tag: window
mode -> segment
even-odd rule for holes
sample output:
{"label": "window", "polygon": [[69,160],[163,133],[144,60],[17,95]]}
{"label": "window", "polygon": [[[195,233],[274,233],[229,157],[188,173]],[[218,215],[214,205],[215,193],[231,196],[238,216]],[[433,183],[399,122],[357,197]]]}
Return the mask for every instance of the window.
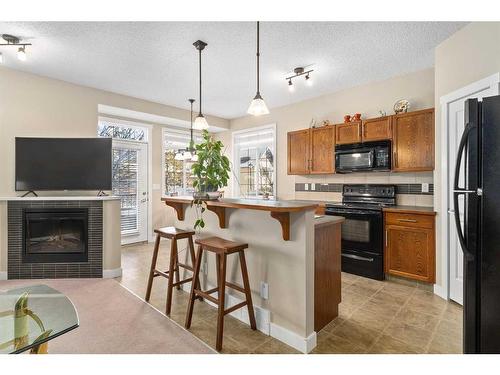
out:
{"label": "window", "polygon": [[117,139],[139,141],[146,142],[149,140],[147,139],[148,133],[147,128],[139,126],[129,124],[128,122],[104,118],[100,118],[98,124],[98,129],[97,133],[99,137],[105,137]]}
{"label": "window", "polygon": [[[164,195],[191,195],[194,191],[193,185],[194,177],[191,172],[191,167],[194,161],[188,160],[175,160],[176,150],[187,148],[190,141],[190,132],[186,130],[180,130],[164,128],[162,132],[163,146],[163,191]],[[195,143],[199,143],[202,137],[198,134],[193,135]]]}
{"label": "window", "polygon": [[233,165],[234,171],[233,175],[235,180],[234,187],[234,196],[254,198],[262,198],[267,195],[272,196],[276,196],[276,172],[275,168],[276,162],[276,142],[275,137],[276,127],[274,123],[273,125],[233,132]]}

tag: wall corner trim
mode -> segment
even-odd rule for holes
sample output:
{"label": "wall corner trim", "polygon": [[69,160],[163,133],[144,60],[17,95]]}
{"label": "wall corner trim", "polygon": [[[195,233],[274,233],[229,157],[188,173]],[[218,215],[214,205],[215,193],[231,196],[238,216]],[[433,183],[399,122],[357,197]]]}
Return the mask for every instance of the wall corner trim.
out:
{"label": "wall corner trim", "polygon": [[120,267],[121,268],[109,269],[103,269],[103,278],[114,278],[122,276],[122,268]]}
{"label": "wall corner trim", "polygon": [[440,297],[445,300],[448,300],[448,295],[447,291],[445,287],[437,284],[435,284],[434,287],[434,294]]}

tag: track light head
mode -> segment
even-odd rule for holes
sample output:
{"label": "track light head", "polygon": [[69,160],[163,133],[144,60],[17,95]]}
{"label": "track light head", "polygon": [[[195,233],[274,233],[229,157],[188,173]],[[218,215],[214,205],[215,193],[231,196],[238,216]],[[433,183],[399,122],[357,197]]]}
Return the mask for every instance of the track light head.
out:
{"label": "track light head", "polygon": [[23,46],[18,49],[17,56],[20,61],[26,61],[26,56],[25,47]]}

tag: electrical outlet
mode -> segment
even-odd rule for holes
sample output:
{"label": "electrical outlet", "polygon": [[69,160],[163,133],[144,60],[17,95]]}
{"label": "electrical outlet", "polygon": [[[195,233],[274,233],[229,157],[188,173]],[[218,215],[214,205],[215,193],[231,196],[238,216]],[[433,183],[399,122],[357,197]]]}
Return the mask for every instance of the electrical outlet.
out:
{"label": "electrical outlet", "polygon": [[311,183],[311,190],[313,191],[317,190],[315,189],[316,185],[315,183]]}
{"label": "electrical outlet", "polygon": [[428,193],[429,191],[429,183],[422,183],[421,186],[421,191],[424,193]]}
{"label": "electrical outlet", "polygon": [[261,297],[262,298],[266,300],[269,298],[269,287],[267,283],[263,281],[261,281],[260,295]]}
{"label": "electrical outlet", "polygon": [[304,185],[304,190],[307,191],[309,190],[309,185],[310,184],[306,183]]}

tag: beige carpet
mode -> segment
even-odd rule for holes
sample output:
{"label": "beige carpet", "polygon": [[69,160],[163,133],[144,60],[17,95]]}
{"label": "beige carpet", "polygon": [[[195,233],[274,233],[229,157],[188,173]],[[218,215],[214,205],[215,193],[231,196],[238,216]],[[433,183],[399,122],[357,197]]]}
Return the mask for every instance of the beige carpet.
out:
{"label": "beige carpet", "polygon": [[61,279],[59,280],[18,280],[0,281],[0,292],[18,287],[30,285],[45,284],[62,292],[70,298],[78,311],[80,326],[74,330],[54,339],[49,342],[49,352],[54,354],[63,353],[89,353],[112,354],[116,353],[159,354],[163,353],[174,354],[200,354],[215,353],[208,346],[151,306],[130,292],[113,279]]}

